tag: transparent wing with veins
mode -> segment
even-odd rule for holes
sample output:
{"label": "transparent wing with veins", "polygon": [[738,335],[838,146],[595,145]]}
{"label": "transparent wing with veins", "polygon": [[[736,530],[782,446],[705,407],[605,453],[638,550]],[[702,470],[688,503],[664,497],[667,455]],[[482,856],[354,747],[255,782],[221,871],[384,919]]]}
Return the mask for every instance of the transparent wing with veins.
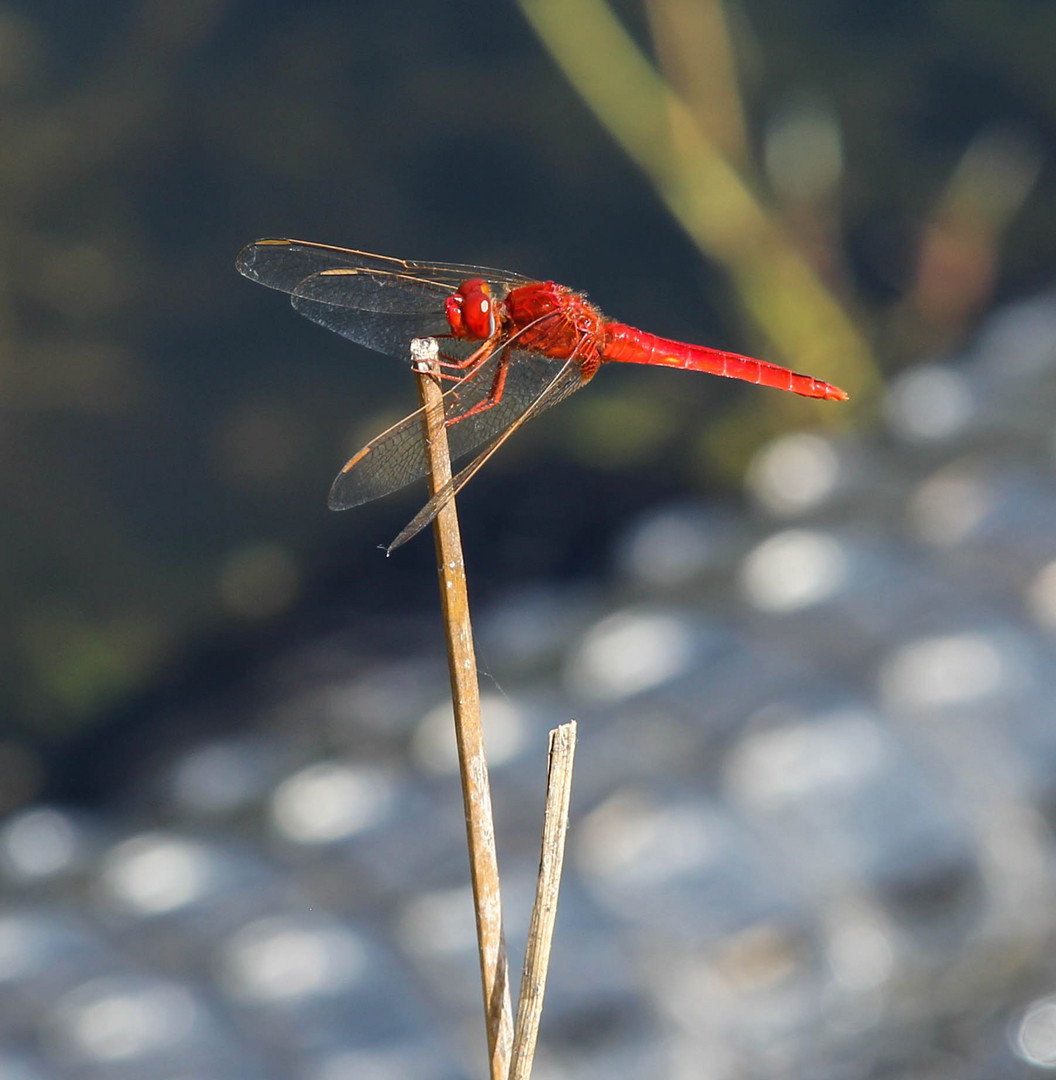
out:
{"label": "transparent wing with veins", "polygon": [[[563,362],[554,362],[558,369],[551,380],[513,420],[505,426],[490,445],[440,489],[387,547],[388,554],[409,540],[432,521],[447,502],[457,494],[462,488],[520,426],[570,395],[584,384],[582,371],[572,358]],[[448,433],[452,460],[457,458],[453,436],[463,424],[456,424]],[[419,438],[421,438],[421,420],[419,420]],[[475,418],[471,417],[464,422],[469,424]],[[487,416],[492,409],[480,415]],[[420,410],[415,416],[420,416],[424,410]]]}
{"label": "transparent wing with veins", "polygon": [[[457,461],[480,445],[521,424],[529,410],[534,415],[582,386],[582,374],[577,366],[566,361],[551,360],[538,354],[514,350],[501,400],[486,410],[458,419],[489,395],[496,369],[508,346],[500,346],[474,375],[455,384],[443,397],[451,459]],[[395,490],[425,475],[428,467],[424,447],[424,411],[420,408],[372,440],[352,458],[335,480],[328,498],[331,509],[348,509]],[[536,408],[544,398],[545,405]]]}
{"label": "transparent wing with veins", "polygon": [[[240,272],[250,280],[290,294],[293,306],[305,317],[354,342],[409,363],[409,343],[415,337],[443,336],[450,331],[445,312],[445,300],[466,280],[482,277],[488,281],[496,297],[502,299],[510,289],[533,280],[516,274],[485,267],[444,263],[421,263],[303,241],[270,239],[257,241],[242,250],[235,263]],[[461,358],[473,350],[473,343],[451,342],[452,348],[444,350]]]}
{"label": "transparent wing with veins", "polygon": [[445,281],[454,289],[463,281],[476,277],[513,286],[530,283],[536,279],[508,271],[474,265],[439,262],[424,263],[311,242],[287,239],[261,239],[244,247],[237,257],[236,266],[243,275],[259,283],[281,291],[292,292],[299,283],[311,275],[332,269],[353,269],[403,274],[428,280]]}
{"label": "transparent wing with veins", "polygon": [[[444,295],[455,290],[464,281],[477,277],[487,279],[502,294],[510,288],[530,283],[534,279],[510,272],[486,267],[446,263],[421,263],[331,246],[287,239],[263,239],[244,247],[235,261],[238,270],[249,279],[268,287],[293,294],[302,282],[314,275],[330,271],[394,277],[447,287]],[[361,296],[342,305],[354,306],[362,300]]]}

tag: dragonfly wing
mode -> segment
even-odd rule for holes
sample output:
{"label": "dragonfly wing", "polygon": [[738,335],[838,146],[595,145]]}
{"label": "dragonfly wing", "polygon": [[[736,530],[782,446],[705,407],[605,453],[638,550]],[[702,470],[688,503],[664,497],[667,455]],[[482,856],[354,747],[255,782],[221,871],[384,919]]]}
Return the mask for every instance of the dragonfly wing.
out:
{"label": "dragonfly wing", "polygon": [[[488,279],[497,297],[531,280],[520,275],[484,267],[446,263],[422,263],[304,241],[265,238],[243,248],[235,263],[242,275],[265,286],[290,293],[293,305],[303,316],[361,345],[401,358],[408,357],[410,341],[416,337],[441,337],[451,333],[444,306],[447,299],[463,282],[479,276]],[[467,357],[477,345],[448,339],[444,347],[445,354],[458,360]]]}
{"label": "dragonfly wing", "polygon": [[[417,337],[442,337],[451,333],[445,312],[445,301],[451,290],[446,284],[414,278],[402,273],[343,268],[320,272],[301,280],[292,291],[291,302],[299,313],[330,330],[359,344],[409,361],[410,340]],[[459,343],[459,351],[465,351],[465,343]]]}
{"label": "dragonfly wing", "polygon": [[343,269],[356,269],[408,276],[449,285],[452,290],[464,281],[477,277],[486,278],[490,283],[512,288],[535,280],[518,274],[492,268],[458,264],[416,262],[349,249],[289,239],[262,239],[246,246],[237,257],[236,267],[247,278],[269,287],[290,293],[306,278],[328,270]]}
{"label": "dragonfly wing", "polygon": [[[471,377],[456,384],[443,398],[446,419],[456,421],[447,429],[451,459],[457,460],[512,426],[523,423],[528,410],[533,416],[583,384],[581,374],[575,364],[515,350],[511,357],[504,394],[498,404],[460,420],[456,420],[488,396],[502,353],[498,350]],[[417,410],[375,438],[353,457],[334,481],[329,498],[330,509],[348,509],[394,491],[425,475],[427,468],[424,446],[423,410]],[[551,388],[559,379],[564,392],[558,396]],[[545,404],[533,410],[533,405],[545,398]]]}
{"label": "dragonfly wing", "polygon": [[449,500],[454,497],[492,456],[515,430],[542,412],[563,400],[584,384],[583,373],[574,360],[568,360],[559,368],[550,381],[528,406],[505,427],[488,447],[441,488],[430,499],[386,549],[388,554],[409,540],[430,523]]}

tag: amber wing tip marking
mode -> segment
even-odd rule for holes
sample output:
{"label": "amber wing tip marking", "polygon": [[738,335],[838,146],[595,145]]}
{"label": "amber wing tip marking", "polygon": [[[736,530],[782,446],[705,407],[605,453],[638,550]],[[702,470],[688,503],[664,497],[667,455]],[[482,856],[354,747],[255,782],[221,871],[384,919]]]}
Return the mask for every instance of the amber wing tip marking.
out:
{"label": "amber wing tip marking", "polygon": [[373,444],[368,444],[359,451],[342,467],[340,476],[346,474],[368,454],[373,448]]}

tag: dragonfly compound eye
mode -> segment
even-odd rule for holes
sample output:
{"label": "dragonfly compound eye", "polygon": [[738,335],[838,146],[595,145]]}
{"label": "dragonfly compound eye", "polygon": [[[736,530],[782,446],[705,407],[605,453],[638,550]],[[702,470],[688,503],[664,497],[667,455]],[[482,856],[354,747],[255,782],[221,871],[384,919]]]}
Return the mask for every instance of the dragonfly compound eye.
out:
{"label": "dragonfly compound eye", "polygon": [[496,333],[496,321],[494,305],[488,283],[482,279],[472,279],[463,283],[454,295],[448,299],[447,310],[448,319],[456,335],[469,338],[482,340],[490,338]]}

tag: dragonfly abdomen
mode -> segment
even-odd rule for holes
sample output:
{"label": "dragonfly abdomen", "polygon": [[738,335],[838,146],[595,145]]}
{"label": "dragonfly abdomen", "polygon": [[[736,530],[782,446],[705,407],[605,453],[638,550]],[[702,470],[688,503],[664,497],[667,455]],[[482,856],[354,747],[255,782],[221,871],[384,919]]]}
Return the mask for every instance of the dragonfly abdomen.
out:
{"label": "dragonfly abdomen", "polygon": [[792,392],[806,397],[833,400],[846,400],[847,396],[842,390],[824,381],[746,356],[670,340],[618,323],[608,323],[604,329],[601,345],[601,361],[641,363],[704,372]]}

